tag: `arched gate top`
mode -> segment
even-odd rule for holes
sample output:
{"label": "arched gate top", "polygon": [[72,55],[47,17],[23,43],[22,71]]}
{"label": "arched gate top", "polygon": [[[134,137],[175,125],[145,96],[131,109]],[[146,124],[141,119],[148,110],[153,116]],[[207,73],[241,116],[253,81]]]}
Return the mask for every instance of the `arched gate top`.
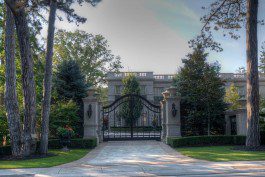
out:
{"label": "arched gate top", "polygon": [[142,96],[137,94],[128,94],[124,95],[117,99],[112,103],[109,105],[103,107],[103,109],[107,109],[110,108],[120,101],[126,98],[134,97],[139,98],[144,101],[151,106],[155,108],[160,109],[160,106],[158,105],[156,105],[152,103],[148,100]]}

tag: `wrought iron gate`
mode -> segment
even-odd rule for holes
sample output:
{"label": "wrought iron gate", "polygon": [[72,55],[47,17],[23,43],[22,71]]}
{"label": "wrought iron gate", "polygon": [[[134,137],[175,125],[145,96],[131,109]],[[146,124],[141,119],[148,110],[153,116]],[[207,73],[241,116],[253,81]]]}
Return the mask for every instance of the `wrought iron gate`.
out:
{"label": "wrought iron gate", "polygon": [[103,107],[102,114],[103,125],[102,129],[103,133],[103,141],[120,140],[161,140],[161,111],[160,106],[155,105],[142,96],[134,94],[128,94],[123,96],[122,96],[116,100],[111,104],[107,106]]}

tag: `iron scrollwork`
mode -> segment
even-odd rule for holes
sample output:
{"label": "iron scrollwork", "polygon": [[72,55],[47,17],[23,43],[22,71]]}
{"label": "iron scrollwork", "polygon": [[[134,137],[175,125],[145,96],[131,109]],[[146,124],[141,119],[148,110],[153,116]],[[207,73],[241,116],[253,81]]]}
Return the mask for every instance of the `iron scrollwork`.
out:
{"label": "iron scrollwork", "polygon": [[176,106],[174,102],[172,105],[172,116],[175,117],[176,117],[177,113]]}
{"label": "iron scrollwork", "polygon": [[89,104],[87,112],[88,118],[90,119],[92,115],[92,106],[93,105]]}
{"label": "iron scrollwork", "polygon": [[[159,105],[155,105],[144,97],[140,95],[134,94],[128,94],[122,96],[117,99],[112,103],[102,108],[102,113],[103,129],[102,127],[103,135],[103,141],[118,140],[161,140],[161,109]],[[139,103],[141,103],[142,108],[140,114],[140,116],[136,116],[134,112],[134,100],[140,100]],[[127,117],[119,112],[123,109],[123,105],[125,107],[127,112],[128,110],[129,116]]]}

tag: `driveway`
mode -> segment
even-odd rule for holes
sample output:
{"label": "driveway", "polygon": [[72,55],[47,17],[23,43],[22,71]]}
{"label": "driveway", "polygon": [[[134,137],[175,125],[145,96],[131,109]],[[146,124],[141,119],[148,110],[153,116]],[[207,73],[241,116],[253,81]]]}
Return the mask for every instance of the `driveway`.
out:
{"label": "driveway", "polygon": [[9,176],[38,176],[42,177],[55,176],[64,176],[62,177],[72,176],[147,176],[206,176],[265,176],[265,161],[255,162],[211,162],[196,160],[183,156],[168,146],[161,142],[153,141],[123,141],[121,142],[113,142],[103,143],[83,158],[77,161],[67,164],[51,168],[31,169],[22,169],[0,170],[0,175]]}

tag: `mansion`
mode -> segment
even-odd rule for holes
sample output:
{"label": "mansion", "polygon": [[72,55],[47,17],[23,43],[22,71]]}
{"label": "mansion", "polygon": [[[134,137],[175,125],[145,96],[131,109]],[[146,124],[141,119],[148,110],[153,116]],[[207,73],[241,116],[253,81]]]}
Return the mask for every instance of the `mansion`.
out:
{"label": "mansion", "polygon": [[[123,87],[122,79],[130,74],[134,74],[137,78],[139,82],[141,90],[141,95],[156,105],[160,105],[160,102],[163,98],[162,94],[167,88],[171,87],[173,83],[173,79],[174,75],[170,74],[164,75],[158,75],[151,72],[126,72],[114,73],[110,72],[107,77],[108,87],[108,102],[111,103],[121,96],[122,91]],[[247,127],[247,119],[246,102],[244,101],[246,97],[246,75],[239,73],[221,73],[220,75],[221,79],[225,82],[225,87],[228,88],[232,83],[238,88],[239,94],[241,98],[239,101],[241,106],[242,107],[238,109],[233,111],[225,111],[225,120],[226,124],[225,129],[225,135],[246,135]],[[259,79],[259,90],[261,97],[265,98],[265,75],[260,74]]]}
{"label": "mansion", "polygon": [[[122,90],[123,88],[122,79],[130,74],[134,74],[137,78],[140,84],[141,91],[141,95],[143,96],[153,103],[158,104],[163,99],[162,92],[163,92],[172,85],[174,75],[170,74],[164,75],[158,75],[151,72],[124,72],[116,73],[110,72],[107,77],[108,87],[108,99],[109,103],[111,103],[121,96]],[[246,91],[246,74],[222,73],[221,72],[220,76],[225,82],[225,87],[229,87],[232,83],[238,88],[240,96],[245,99]],[[265,75],[260,75],[260,95],[265,98]]]}

